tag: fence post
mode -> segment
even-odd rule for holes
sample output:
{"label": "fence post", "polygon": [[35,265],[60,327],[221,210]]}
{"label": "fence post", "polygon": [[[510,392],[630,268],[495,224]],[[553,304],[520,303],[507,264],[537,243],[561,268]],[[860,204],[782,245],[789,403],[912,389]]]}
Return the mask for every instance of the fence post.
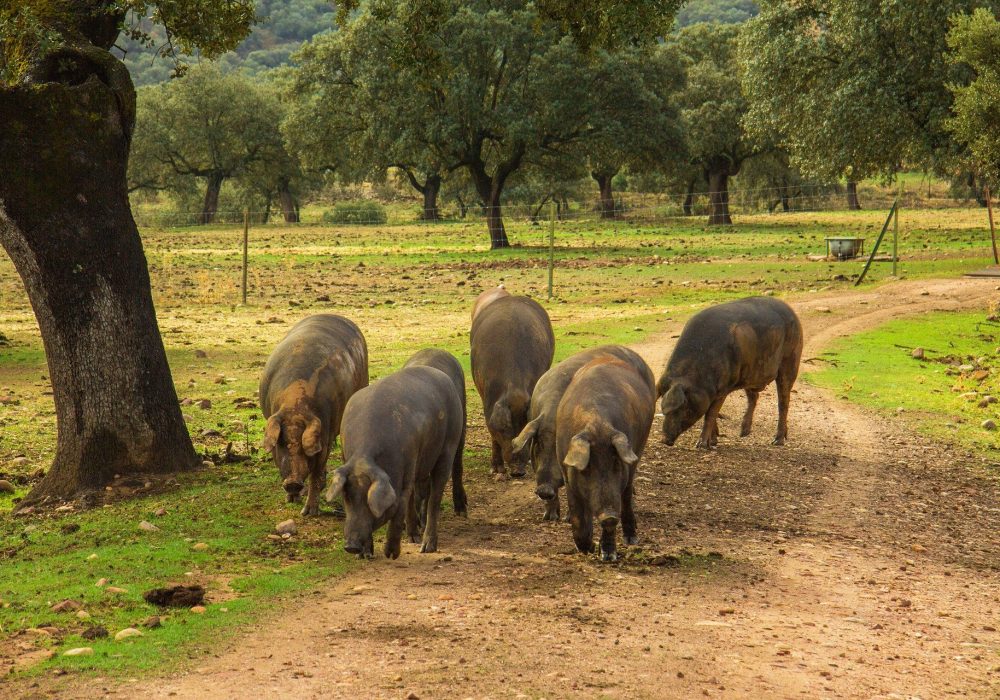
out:
{"label": "fence post", "polygon": [[244,214],[244,223],[242,247],[242,279],[241,288],[242,304],[247,306],[248,258],[248,242],[249,220],[249,209],[245,209]]}
{"label": "fence post", "polygon": [[553,295],[554,259],[554,239],[556,212],[556,205],[554,200],[549,203],[549,251],[548,274],[548,299],[551,300]]}
{"label": "fence post", "polygon": [[853,286],[859,286],[864,280],[877,253],[890,224],[891,224],[896,213],[899,202],[898,198],[893,204],[891,209],[865,265],[859,277]]}
{"label": "fence post", "polygon": [[899,215],[899,213],[903,199],[903,185],[901,177],[900,182],[899,192],[895,209],[894,224],[893,246],[892,263],[892,276],[897,278],[898,256]]}
{"label": "fence post", "polygon": [[990,227],[992,247],[995,264],[1000,265],[1000,258],[998,254],[995,231],[994,215],[993,213],[991,193],[989,186],[986,186],[984,192],[986,198],[987,204]]}

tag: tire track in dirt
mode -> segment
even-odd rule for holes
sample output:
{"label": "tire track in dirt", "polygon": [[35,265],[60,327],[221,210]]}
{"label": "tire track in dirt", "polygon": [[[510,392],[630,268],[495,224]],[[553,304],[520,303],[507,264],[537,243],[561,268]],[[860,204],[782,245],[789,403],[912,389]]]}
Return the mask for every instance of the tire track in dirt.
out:
{"label": "tire track in dirt", "polygon": [[[743,411],[734,395],[717,452],[695,451],[690,433],[673,449],[653,441],[639,466],[637,511],[644,558],[634,553],[614,567],[575,554],[567,524],[539,523],[542,510],[528,482],[494,483],[483,470],[469,475],[470,520],[444,514],[440,554],[422,556],[409,544],[398,561],[377,560],[300,598],[281,615],[260,624],[223,651],[172,677],[124,684],[73,679],[44,689],[69,697],[279,698],[407,698],[495,698],[834,697],[887,698],[997,695],[1000,595],[998,485],[979,462],[958,450],[928,442],[893,422],[868,414],[800,381],[792,402],[790,446],[778,449],[768,444],[775,421],[773,390],[761,397],[754,436],[742,441],[725,435]],[[795,302],[807,332],[806,357],[814,357],[832,339],[864,330],[890,319],[935,310],[983,307],[996,286],[988,281],[900,282],[868,291],[818,295]],[[635,348],[659,371],[679,326]],[[485,449],[487,436],[480,425],[470,432],[469,446]]]}

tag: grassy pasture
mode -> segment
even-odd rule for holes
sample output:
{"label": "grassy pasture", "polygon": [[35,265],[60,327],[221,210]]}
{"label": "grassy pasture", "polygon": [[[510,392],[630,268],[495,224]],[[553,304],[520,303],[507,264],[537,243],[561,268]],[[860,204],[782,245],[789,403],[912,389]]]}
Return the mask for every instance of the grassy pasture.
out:
{"label": "grassy pasture", "polygon": [[[269,352],[295,319],[327,310],[352,317],[368,336],[372,377],[389,373],[420,347],[439,346],[454,352],[468,369],[468,314],[476,294],[501,282],[514,291],[545,300],[547,227],[510,223],[511,250],[491,253],[482,221],[441,224],[343,227],[273,225],[251,229],[249,305],[238,306],[241,228],[226,226],[142,231],[159,319],[182,407],[199,452],[217,456],[229,443],[251,459],[178,477],[175,484],[125,484],[138,498],[98,509],[18,520],[5,515],[30,486],[31,475],[52,458],[56,425],[42,347],[30,307],[10,261],[0,257],[0,329],[8,343],[0,347],[0,471],[17,484],[16,494],[0,496],[0,640],[56,651],[86,644],[95,648],[93,657],[54,657],[29,672],[61,667],[120,674],[167,668],[201,652],[233,628],[261,615],[284,595],[305,589],[353,565],[341,552],[338,531],[329,517],[306,523],[290,542],[267,539],[275,522],[297,515],[297,508],[281,503],[276,470],[255,452],[263,427],[258,411],[234,407],[238,400],[254,397],[260,369]],[[742,217],[732,229],[707,228],[700,221],[675,219],[654,226],[620,222],[571,221],[556,224],[556,298],[546,303],[557,332],[557,359],[600,342],[634,342],[714,302],[757,293],[793,295],[848,287],[863,263],[812,263],[804,256],[824,250],[824,236],[854,234],[875,238],[885,212],[866,211]],[[989,262],[985,214],[979,209],[904,210],[900,240],[902,277],[954,276]],[[204,583],[212,600],[204,616],[182,611],[165,620],[163,628],[125,642],[85,642],[79,635],[91,624],[103,625],[111,634],[153,613],[140,597],[143,590],[168,581]],[[63,598],[80,599],[91,618],[86,621],[48,608]],[[486,450],[472,444],[466,457],[469,470],[488,470]],[[469,381],[471,422],[481,421],[479,402]],[[868,278],[875,284],[889,276],[889,264],[879,263]],[[127,592],[112,594],[94,584],[102,578]],[[148,534],[136,527],[144,519],[161,528]],[[48,634],[26,637],[21,629],[50,628]],[[187,400],[210,399],[211,408],[202,409]],[[843,383],[847,379],[833,372],[826,381]]]}

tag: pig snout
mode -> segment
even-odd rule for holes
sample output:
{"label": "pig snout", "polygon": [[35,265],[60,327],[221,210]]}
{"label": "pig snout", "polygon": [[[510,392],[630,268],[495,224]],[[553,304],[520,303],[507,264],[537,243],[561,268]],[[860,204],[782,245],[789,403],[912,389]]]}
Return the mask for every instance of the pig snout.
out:
{"label": "pig snout", "polygon": [[619,521],[619,517],[617,513],[610,511],[605,511],[600,514],[598,518],[602,528],[613,528],[617,526]]}
{"label": "pig snout", "polygon": [[359,538],[353,538],[345,542],[344,549],[349,553],[357,555],[360,558],[364,558],[369,559],[374,557],[374,550],[373,541],[370,537],[366,540]]}
{"label": "pig snout", "polygon": [[304,483],[300,481],[296,481],[290,477],[283,482],[283,486],[287,494],[291,496],[296,496],[300,494],[304,488]]}
{"label": "pig snout", "polygon": [[553,486],[547,483],[537,485],[535,491],[536,495],[543,500],[550,500],[556,497],[556,492]]}

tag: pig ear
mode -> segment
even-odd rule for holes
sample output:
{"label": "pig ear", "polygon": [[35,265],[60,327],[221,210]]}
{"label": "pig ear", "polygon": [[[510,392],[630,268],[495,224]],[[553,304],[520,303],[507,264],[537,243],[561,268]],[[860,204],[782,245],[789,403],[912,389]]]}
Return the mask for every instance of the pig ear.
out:
{"label": "pig ear", "polygon": [[633,451],[627,436],[624,433],[618,432],[612,437],[612,443],[616,450],[621,460],[626,466],[631,467],[638,463],[639,458]]}
{"label": "pig ear", "polygon": [[391,484],[387,475],[380,469],[376,468],[372,471],[375,471],[379,474],[374,479],[368,491],[367,497],[369,508],[376,518],[381,518],[390,507],[396,503],[397,498],[396,493]]}
{"label": "pig ear", "polygon": [[542,417],[540,416],[528,423],[518,436],[512,442],[512,448],[515,453],[519,453],[531,444],[532,440],[536,437]]}
{"label": "pig ear", "polygon": [[277,445],[281,431],[281,420],[280,413],[276,413],[269,418],[266,425],[262,446],[266,451],[273,451]]}
{"label": "pig ear", "polygon": [[664,413],[670,413],[683,407],[687,400],[682,387],[678,385],[674,385],[666,392],[661,406]]}
{"label": "pig ear", "polygon": [[308,456],[313,456],[321,452],[323,447],[321,437],[322,422],[314,416],[303,433],[302,438],[302,444],[304,453]]}
{"label": "pig ear", "polygon": [[347,481],[347,467],[345,466],[334,471],[329,485],[323,495],[327,502],[332,502],[342,493]]}
{"label": "pig ear", "polygon": [[502,432],[509,429],[512,425],[512,418],[510,409],[505,399],[500,399],[494,406],[488,421],[488,427],[495,432]]}
{"label": "pig ear", "polygon": [[591,445],[589,440],[584,433],[579,433],[572,438],[566,455],[563,460],[565,466],[582,470],[586,468],[589,462]]}
{"label": "pig ear", "polygon": [[668,392],[670,388],[671,382],[668,376],[665,373],[659,380],[656,387],[657,393],[657,399],[658,399]]}

